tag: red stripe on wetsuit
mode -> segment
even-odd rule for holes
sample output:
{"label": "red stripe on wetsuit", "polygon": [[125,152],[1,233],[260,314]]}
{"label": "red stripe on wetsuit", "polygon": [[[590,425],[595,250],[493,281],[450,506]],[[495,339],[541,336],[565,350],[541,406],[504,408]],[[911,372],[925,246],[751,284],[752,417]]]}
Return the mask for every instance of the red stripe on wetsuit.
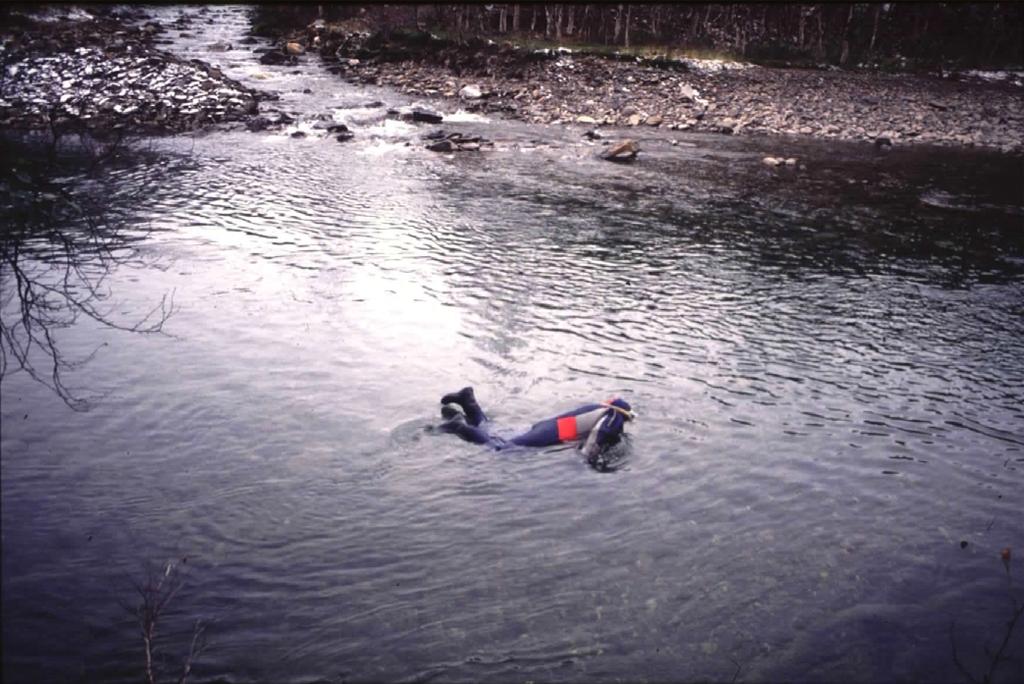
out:
{"label": "red stripe on wetsuit", "polygon": [[559,441],[569,441],[578,439],[578,430],[576,416],[565,416],[567,417],[558,418],[556,423],[557,427],[558,437]]}

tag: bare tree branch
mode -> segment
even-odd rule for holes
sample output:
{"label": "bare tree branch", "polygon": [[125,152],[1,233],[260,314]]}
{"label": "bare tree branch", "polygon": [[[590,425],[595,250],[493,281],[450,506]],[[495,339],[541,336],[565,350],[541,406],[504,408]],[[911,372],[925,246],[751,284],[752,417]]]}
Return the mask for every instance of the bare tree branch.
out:
{"label": "bare tree branch", "polygon": [[[120,130],[103,142],[88,134],[83,124],[53,111],[47,141],[44,165],[13,155],[0,172],[0,203],[8,213],[0,233],[0,377],[19,369],[51,389],[73,410],[87,410],[100,393],[85,396],[65,383],[65,375],[93,359],[99,347],[78,360],[67,359],[58,347],[57,331],[73,326],[82,315],[112,330],[144,334],[160,334],[175,308],[173,292],[166,294],[142,317],[130,322],[119,321],[110,302],[112,294],[106,283],[108,275],[121,266],[153,266],[153,258],[142,253],[141,244],[149,232],[108,206],[105,182],[107,167],[121,162],[128,141]],[[151,190],[153,179],[149,170],[126,199]],[[74,163],[61,159],[68,137],[76,138]],[[78,173],[68,176],[67,166],[74,166]]]}

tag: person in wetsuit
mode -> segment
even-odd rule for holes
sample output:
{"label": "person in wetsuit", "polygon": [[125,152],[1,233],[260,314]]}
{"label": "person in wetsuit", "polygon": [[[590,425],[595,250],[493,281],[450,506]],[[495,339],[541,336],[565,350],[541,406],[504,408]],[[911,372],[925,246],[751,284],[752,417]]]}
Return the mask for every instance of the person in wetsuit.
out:
{"label": "person in wetsuit", "polygon": [[592,403],[581,406],[571,411],[533,424],[529,430],[512,438],[506,439],[490,434],[484,426],[487,418],[475,397],[472,387],[466,387],[459,391],[447,394],[441,398],[442,414],[446,421],[439,426],[440,431],[455,434],[469,442],[486,445],[498,450],[517,446],[540,447],[557,445],[564,442],[584,440],[584,450],[588,457],[619,440],[626,422],[635,417],[630,405],[622,398],[615,398],[605,403]]}

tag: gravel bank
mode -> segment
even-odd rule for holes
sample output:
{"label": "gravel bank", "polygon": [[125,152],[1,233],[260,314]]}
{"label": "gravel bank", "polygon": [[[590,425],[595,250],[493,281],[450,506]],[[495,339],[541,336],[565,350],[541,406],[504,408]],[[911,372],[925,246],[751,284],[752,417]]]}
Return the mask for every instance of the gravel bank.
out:
{"label": "gravel bank", "polygon": [[155,48],[153,38],[164,30],[157,23],[131,24],[135,16],[101,8],[96,16],[74,7],[62,15],[51,12],[18,16],[17,25],[5,27],[0,48],[2,75],[0,82],[0,124],[13,128],[74,127],[98,133],[117,130],[154,133],[172,133],[198,129],[212,124],[249,121],[258,111],[259,100],[269,97],[224,76],[220,71],[198,61],[185,61]]}
{"label": "gravel bank", "polygon": [[992,148],[1011,153],[1024,152],[1024,90],[1018,77],[1004,80],[815,69],[780,69],[726,62],[620,59],[576,53],[565,49],[536,53],[492,44],[460,49],[439,42],[435,45],[376,44],[365,34],[344,34],[314,25],[304,34],[290,39],[316,51],[349,81],[391,86],[413,95],[462,100],[467,109],[505,113],[528,122],[624,126],[657,126],[675,129],[740,134],[782,134],[892,144],[921,143]]}

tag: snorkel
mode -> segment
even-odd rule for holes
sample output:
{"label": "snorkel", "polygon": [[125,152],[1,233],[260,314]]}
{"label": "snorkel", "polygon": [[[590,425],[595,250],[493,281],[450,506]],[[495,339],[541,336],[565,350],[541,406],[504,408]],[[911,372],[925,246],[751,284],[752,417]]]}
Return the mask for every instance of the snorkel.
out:
{"label": "snorkel", "polygon": [[605,449],[617,443],[623,431],[626,422],[634,420],[636,416],[627,402],[619,398],[615,398],[605,404],[608,408],[591,431],[581,447],[582,454],[589,461],[594,459]]}

